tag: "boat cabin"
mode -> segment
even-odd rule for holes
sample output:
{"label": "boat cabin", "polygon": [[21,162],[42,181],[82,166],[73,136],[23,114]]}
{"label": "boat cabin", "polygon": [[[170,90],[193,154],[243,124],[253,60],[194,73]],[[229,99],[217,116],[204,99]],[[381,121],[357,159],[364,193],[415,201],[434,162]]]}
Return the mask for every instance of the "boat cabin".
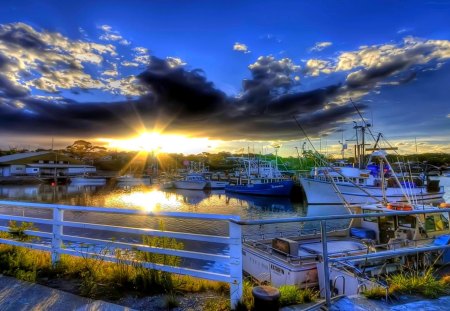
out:
{"label": "boat cabin", "polygon": [[[448,215],[439,212],[438,208],[436,208],[437,213],[431,213],[424,215],[389,216],[377,217],[366,217],[358,219],[354,219],[350,233],[351,236],[363,238],[371,238],[368,236],[373,236],[373,239],[379,244],[391,244],[395,242],[410,240],[410,241],[428,238],[443,234],[449,234],[449,224]],[[354,213],[369,214],[412,210],[411,206],[407,204],[402,204],[401,207],[384,206],[380,204],[375,204],[364,206],[352,206],[351,208]],[[425,209],[434,208],[430,206],[426,206]]]}

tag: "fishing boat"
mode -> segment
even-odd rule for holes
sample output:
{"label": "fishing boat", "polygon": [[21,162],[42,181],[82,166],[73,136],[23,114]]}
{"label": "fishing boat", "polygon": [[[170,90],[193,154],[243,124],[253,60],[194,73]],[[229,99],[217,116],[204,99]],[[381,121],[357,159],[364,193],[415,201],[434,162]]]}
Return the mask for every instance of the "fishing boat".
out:
{"label": "fishing boat", "polygon": [[306,177],[300,177],[299,179],[307,200],[308,204],[342,204],[341,194],[346,201],[352,204],[376,203],[384,200],[388,202],[409,202],[411,198],[415,202],[426,202],[442,199],[444,194],[444,187],[439,186],[439,180],[429,180],[426,185],[421,184],[418,180],[411,179],[406,176],[397,176],[392,170],[392,168],[387,159],[385,150],[376,150],[371,155],[367,167],[362,169],[356,167],[336,166],[331,165],[327,166],[313,168]]}
{"label": "fishing boat", "polygon": [[207,187],[209,187],[209,181],[204,178],[201,174],[195,173],[189,173],[181,180],[179,180],[173,181],[173,187],[176,189],[198,190],[203,190]]}
{"label": "fishing boat", "polygon": [[241,165],[239,170],[235,172],[234,177],[231,178],[230,184],[225,187],[225,191],[235,193],[250,195],[275,196],[290,196],[294,183],[292,180],[282,175],[277,166],[270,161],[261,160],[256,158],[252,159],[248,158],[239,158],[240,163]]}
{"label": "fishing boat", "polygon": [[[328,257],[333,258],[368,254],[374,252],[416,247],[433,243],[434,239],[449,233],[449,223],[446,213],[440,213],[438,207],[401,203],[384,205],[378,204],[349,206],[352,213],[367,214],[413,210],[425,210],[431,212],[424,215],[396,215],[381,217],[372,217],[353,219],[347,227],[328,228],[327,241]],[[243,245],[243,268],[244,272],[260,283],[268,282],[274,286],[293,285],[301,288],[318,286],[322,290],[325,285],[322,277],[324,272],[323,255],[323,247],[320,234],[316,228],[303,228],[298,231],[298,226],[292,230],[258,233],[253,233],[244,236]],[[373,259],[367,259],[348,261],[342,261],[329,267],[330,278],[334,280],[333,289],[336,293],[349,295],[357,294],[361,287],[370,288],[383,285],[373,280],[379,276],[398,271],[404,263],[404,259],[399,256],[396,260],[388,261]],[[340,277],[345,280],[336,282]]]}
{"label": "fishing boat", "polygon": [[128,174],[117,177],[116,180],[119,184],[120,185],[148,185],[152,184],[152,181],[151,176],[135,176],[131,174]]}
{"label": "fishing boat", "polygon": [[70,177],[70,180],[71,184],[84,185],[105,185],[106,181],[106,178],[93,176],[76,176],[74,177]]}
{"label": "fishing boat", "polygon": [[225,189],[226,186],[229,185],[229,182],[227,181],[209,180],[208,178],[208,183],[206,187],[207,188],[213,190],[218,190]]}

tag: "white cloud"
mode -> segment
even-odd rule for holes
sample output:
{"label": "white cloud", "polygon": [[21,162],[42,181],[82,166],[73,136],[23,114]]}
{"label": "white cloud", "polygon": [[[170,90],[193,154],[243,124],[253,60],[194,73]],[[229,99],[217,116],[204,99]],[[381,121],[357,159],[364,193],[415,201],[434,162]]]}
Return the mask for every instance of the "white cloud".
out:
{"label": "white cloud", "polygon": [[99,28],[105,32],[99,37],[100,40],[109,41],[117,41],[119,44],[124,45],[129,45],[132,43],[131,42],[123,38],[123,36],[117,31],[113,31],[111,26],[107,25],[104,25]]}
{"label": "white cloud", "polygon": [[130,76],[120,79],[106,79],[107,84],[106,87],[114,94],[118,94],[126,96],[140,96],[145,94],[149,91],[140,84],[138,79],[134,76]]}
{"label": "white cloud", "polygon": [[57,92],[61,89],[82,88],[103,88],[103,83],[93,77],[85,69],[85,64],[90,64],[101,67],[105,56],[117,56],[114,45],[102,44],[78,40],[71,40],[59,33],[41,32],[37,31],[28,25],[21,23],[12,24],[0,25],[0,34],[3,38],[0,42],[0,54],[6,57],[8,61],[2,72],[12,85],[19,86],[28,90],[34,88],[48,92]]}
{"label": "white cloud", "polygon": [[[150,57],[148,53],[149,51],[147,48],[143,47],[136,47],[132,49],[135,53],[135,55],[133,59],[133,63],[136,63],[145,65],[149,64],[150,60]],[[132,63],[128,63],[129,65]]]}
{"label": "white cloud", "polygon": [[174,68],[177,67],[186,65],[186,63],[179,58],[175,57],[166,57],[166,60],[170,67]]}
{"label": "white cloud", "polygon": [[323,60],[315,59],[311,59],[306,62],[306,68],[309,75],[314,76],[319,76],[321,72],[322,73],[328,74],[332,72],[333,68],[331,62]]}
{"label": "white cloud", "polygon": [[325,42],[319,42],[315,43],[315,45],[309,50],[312,51],[321,51],[326,48],[331,46],[332,44],[332,42],[328,42],[329,41]]}
{"label": "white cloud", "polygon": [[248,46],[247,45],[242,43],[236,42],[233,47],[233,50],[236,51],[242,52],[245,53],[249,53],[252,52],[248,50]]}
{"label": "white cloud", "polygon": [[150,56],[148,55],[138,55],[133,58],[134,63],[135,62],[141,64],[147,65],[150,61]]}
{"label": "white cloud", "polygon": [[103,72],[102,75],[109,76],[118,76],[118,74],[119,74],[117,70],[107,70]]}
{"label": "white cloud", "polygon": [[137,63],[128,61],[125,61],[121,62],[121,65],[127,67],[137,67],[140,65]]}
{"label": "white cloud", "polygon": [[131,43],[131,42],[125,39],[123,39],[118,42],[122,45],[130,45]]}
{"label": "white cloud", "polygon": [[99,27],[101,29],[106,32],[108,32],[112,30],[112,27],[108,25],[103,25]]}
{"label": "white cloud", "polygon": [[144,47],[136,47],[132,49],[134,51],[138,54],[148,54],[148,49]]}

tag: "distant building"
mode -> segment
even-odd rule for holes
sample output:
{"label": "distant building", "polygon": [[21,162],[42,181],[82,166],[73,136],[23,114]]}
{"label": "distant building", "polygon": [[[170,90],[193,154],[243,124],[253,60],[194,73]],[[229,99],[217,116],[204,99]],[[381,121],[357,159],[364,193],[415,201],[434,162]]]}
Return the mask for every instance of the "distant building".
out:
{"label": "distant building", "polygon": [[62,176],[78,175],[88,173],[92,173],[96,172],[96,168],[91,165],[85,165],[79,161],[70,157],[66,156],[50,151],[43,151],[39,152],[33,152],[19,153],[0,157],[0,176],[23,176],[27,175],[38,176],[51,176],[55,175]]}

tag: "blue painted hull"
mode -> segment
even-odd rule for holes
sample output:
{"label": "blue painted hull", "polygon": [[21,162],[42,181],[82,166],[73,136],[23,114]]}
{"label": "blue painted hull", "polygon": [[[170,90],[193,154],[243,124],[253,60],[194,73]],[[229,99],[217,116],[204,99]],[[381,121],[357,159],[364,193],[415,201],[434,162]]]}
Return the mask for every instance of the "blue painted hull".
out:
{"label": "blue painted hull", "polygon": [[259,184],[239,185],[228,185],[225,187],[225,191],[228,192],[244,194],[250,195],[273,196],[290,196],[292,189],[294,184],[293,181],[281,181],[279,182],[263,183]]}

